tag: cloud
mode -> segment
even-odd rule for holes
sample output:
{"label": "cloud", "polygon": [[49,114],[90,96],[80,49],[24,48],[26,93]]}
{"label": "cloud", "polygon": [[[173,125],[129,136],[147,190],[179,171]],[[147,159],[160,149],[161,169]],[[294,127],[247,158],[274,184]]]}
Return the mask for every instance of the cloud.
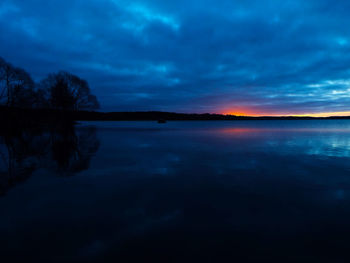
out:
{"label": "cloud", "polygon": [[6,59],[30,72],[37,81],[50,72],[65,69],[86,78],[100,100],[104,110],[163,110],[187,112],[219,112],[240,107],[250,108],[260,112],[277,113],[295,113],[329,111],[347,111],[349,103],[350,54],[349,35],[348,31],[350,4],[346,1],[315,0],[305,1],[300,0],[288,1],[277,0],[229,1],[195,0],[163,1],[157,0],[141,1],[107,0],[63,0],[58,2],[39,0],[7,0],[0,5],[0,54]]}

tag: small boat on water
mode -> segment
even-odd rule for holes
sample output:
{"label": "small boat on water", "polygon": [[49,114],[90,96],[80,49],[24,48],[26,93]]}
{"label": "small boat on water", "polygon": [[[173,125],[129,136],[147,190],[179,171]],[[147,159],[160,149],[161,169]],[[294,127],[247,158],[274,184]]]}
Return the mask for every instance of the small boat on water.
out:
{"label": "small boat on water", "polygon": [[159,118],[158,123],[162,124],[166,123],[166,120],[164,119],[160,119]]}

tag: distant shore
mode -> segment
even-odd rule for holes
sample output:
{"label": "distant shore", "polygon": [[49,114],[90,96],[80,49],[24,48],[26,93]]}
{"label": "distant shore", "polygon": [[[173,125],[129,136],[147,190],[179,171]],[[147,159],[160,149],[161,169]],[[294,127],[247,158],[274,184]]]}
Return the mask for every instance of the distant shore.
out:
{"label": "distant shore", "polygon": [[317,117],[279,116],[281,117],[269,116],[257,117],[214,114],[196,114],[178,113],[154,111],[132,112],[107,112],[85,111],[63,111],[47,109],[26,109],[20,108],[0,107],[0,120],[5,121],[3,120],[34,121],[54,121],[60,119],[67,119],[77,121],[156,121],[160,120],[173,121],[216,121],[253,120],[313,120],[317,119],[321,120],[338,119],[350,119],[350,116]]}

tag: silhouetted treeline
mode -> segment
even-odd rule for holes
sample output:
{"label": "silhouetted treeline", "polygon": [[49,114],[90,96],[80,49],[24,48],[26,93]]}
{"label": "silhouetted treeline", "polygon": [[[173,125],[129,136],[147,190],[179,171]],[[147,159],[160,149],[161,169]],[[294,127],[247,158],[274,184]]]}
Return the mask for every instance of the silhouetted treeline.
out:
{"label": "silhouetted treeline", "polygon": [[183,113],[161,112],[157,111],[139,112],[96,112],[80,111],[71,113],[75,120],[85,120],[87,121],[92,120],[96,121],[100,120],[107,121],[130,121],[134,120],[147,121],[147,120],[152,121],[162,120],[175,121],[206,121],[213,120],[211,121],[250,120],[300,120],[323,119],[350,119],[350,117],[329,117],[325,118],[311,117],[295,117],[291,116],[281,117],[260,117],[238,116],[233,115],[211,114],[207,113],[203,114],[189,114]]}
{"label": "silhouetted treeline", "polygon": [[92,95],[88,84],[86,81],[70,73],[62,71],[49,75],[44,79],[38,83],[34,82],[29,74],[24,70],[10,64],[0,57],[0,105],[10,107],[65,110],[91,110],[100,108],[96,96]]}
{"label": "silhouetted treeline", "polygon": [[350,116],[330,117],[252,117],[228,115],[212,114],[189,114],[165,112],[150,111],[148,112],[105,112],[83,111],[77,111],[71,110],[63,111],[52,109],[28,109],[1,107],[0,105],[0,122],[4,125],[11,125],[12,120],[15,119],[23,124],[27,123],[28,126],[39,125],[43,123],[55,122],[60,120],[83,121],[156,121],[160,120],[177,121],[220,121],[249,120],[301,120],[324,119],[350,119]]}

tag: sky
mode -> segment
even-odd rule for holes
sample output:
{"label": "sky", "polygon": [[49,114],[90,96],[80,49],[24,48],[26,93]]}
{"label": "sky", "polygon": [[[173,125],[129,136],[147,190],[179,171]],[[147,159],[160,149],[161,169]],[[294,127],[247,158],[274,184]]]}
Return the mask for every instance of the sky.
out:
{"label": "sky", "polygon": [[147,0],[140,1],[118,0],[1,0],[0,5],[0,56],[15,65],[23,68],[31,74],[35,81],[39,81],[49,73],[66,70],[87,80],[93,92],[99,99],[103,111],[145,111],[152,110],[199,113],[218,113],[242,115],[350,115],[350,0],[173,0]]}

